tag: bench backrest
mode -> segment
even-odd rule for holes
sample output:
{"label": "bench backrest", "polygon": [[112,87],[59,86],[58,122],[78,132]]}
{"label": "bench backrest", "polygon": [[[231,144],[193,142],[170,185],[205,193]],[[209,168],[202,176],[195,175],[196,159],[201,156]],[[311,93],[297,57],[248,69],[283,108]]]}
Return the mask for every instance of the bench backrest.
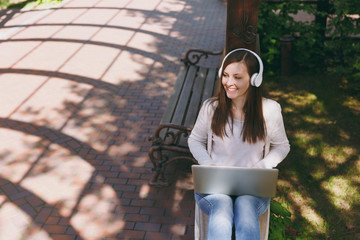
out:
{"label": "bench backrest", "polygon": [[193,128],[198,112],[201,106],[202,102],[213,95],[217,69],[213,68],[206,68],[192,65],[194,66],[182,66],[174,89],[174,93],[170,99],[162,119],[160,123],[169,123]]}

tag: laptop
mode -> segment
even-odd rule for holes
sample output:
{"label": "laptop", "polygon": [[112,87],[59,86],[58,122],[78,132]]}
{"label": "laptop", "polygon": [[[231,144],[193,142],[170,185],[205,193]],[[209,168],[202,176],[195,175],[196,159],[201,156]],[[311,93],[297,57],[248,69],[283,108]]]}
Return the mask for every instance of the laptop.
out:
{"label": "laptop", "polygon": [[192,172],[194,183],[194,191],[197,193],[202,193],[209,194],[220,193],[230,195],[251,195],[259,197],[273,197],[276,192],[276,185],[278,177],[278,169],[248,168],[239,167],[219,166],[192,165]]}

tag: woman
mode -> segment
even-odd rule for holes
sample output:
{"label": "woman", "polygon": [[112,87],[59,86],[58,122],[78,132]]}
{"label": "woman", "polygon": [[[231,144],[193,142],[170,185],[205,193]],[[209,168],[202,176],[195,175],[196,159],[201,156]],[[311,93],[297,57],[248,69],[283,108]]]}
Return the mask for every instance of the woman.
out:
{"label": "woman", "polygon": [[[276,102],[262,97],[261,88],[263,66],[260,57],[250,50],[241,48],[233,50],[225,56],[219,71],[222,87],[218,95],[205,101],[199,113],[197,120],[189,138],[188,143],[191,152],[200,165],[233,166],[255,168],[274,168],[286,157],[290,149],[283,122],[280,105]],[[235,196],[230,196],[222,194],[195,194],[195,199],[201,210],[209,216],[208,239],[231,239],[233,223],[235,227],[236,239],[260,239],[260,231],[258,217],[265,212],[270,202],[270,198],[261,198],[247,195]]]}

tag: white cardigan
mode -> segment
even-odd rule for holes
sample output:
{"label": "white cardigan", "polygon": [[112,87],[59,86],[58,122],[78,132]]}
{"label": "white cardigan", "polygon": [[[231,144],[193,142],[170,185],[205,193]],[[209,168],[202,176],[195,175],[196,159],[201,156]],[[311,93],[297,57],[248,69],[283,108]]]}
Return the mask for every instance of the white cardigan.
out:
{"label": "white cardigan", "polygon": [[[290,150],[290,146],[286,134],[282,117],[280,104],[272,100],[263,98],[263,111],[266,127],[266,133],[264,158],[255,165],[260,168],[274,168],[285,158]],[[207,99],[203,104],[199,112],[197,120],[191,133],[188,139],[188,145],[191,152],[200,165],[211,165],[213,161],[211,157],[213,140],[212,142],[213,133],[211,129],[211,122],[217,102],[212,103]]]}

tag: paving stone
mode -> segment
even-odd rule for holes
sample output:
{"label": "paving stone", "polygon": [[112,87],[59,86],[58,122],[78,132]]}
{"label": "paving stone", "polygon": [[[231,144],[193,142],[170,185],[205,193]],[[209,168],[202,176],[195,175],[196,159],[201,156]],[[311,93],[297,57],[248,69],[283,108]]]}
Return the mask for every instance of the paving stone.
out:
{"label": "paving stone", "polygon": [[144,239],[149,240],[157,239],[158,240],[164,240],[171,239],[172,234],[170,233],[153,232],[147,232]]}
{"label": "paving stone", "polygon": [[145,231],[126,230],[124,230],[120,232],[121,233],[117,235],[118,239],[143,239],[145,235]]}
{"label": "paving stone", "polygon": [[61,234],[52,234],[51,236],[53,240],[73,240],[77,237],[75,235]]}
{"label": "paving stone", "polygon": [[161,226],[161,224],[155,223],[149,223],[137,222],[135,225],[134,229],[137,230],[151,231],[158,232],[160,230]]}

